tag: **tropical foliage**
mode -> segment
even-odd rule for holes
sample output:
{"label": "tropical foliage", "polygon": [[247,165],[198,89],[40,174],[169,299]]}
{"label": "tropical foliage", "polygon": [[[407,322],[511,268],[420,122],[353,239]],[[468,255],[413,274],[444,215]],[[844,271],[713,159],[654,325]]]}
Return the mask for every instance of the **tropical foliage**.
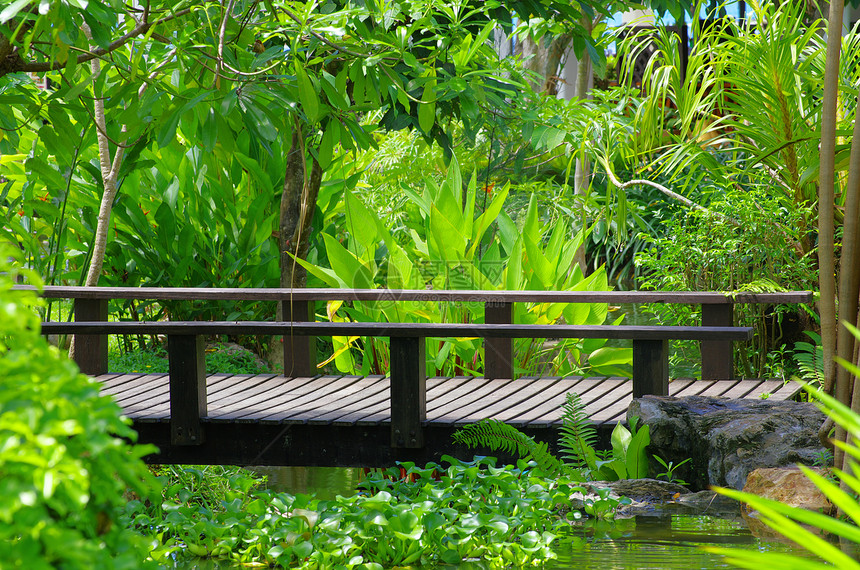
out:
{"label": "tropical foliage", "polygon": [[[455,160],[441,185],[428,178],[420,195],[405,184],[401,191],[410,199],[405,208],[410,215],[403,231],[395,236],[352,192],[346,192],[343,242],[328,233],[322,234],[325,259],[316,259],[316,264],[296,258],[312,277],[330,287],[347,288],[510,290],[609,290],[606,274],[602,268],[585,277],[573,260],[576,250],[582,245],[587,232],[581,230],[571,239],[572,230],[563,216],[552,219],[547,227],[541,223],[534,194],[518,225],[503,209],[509,188],[480,189],[475,175],[464,183]],[[544,339],[532,339],[518,343],[516,368],[522,372],[541,372],[548,369],[561,374],[585,371],[608,374],[626,374],[621,366],[630,362],[630,349],[610,348],[601,339],[556,344],[549,356],[545,356]],[[412,307],[393,299],[381,302],[353,302],[350,306],[331,301],[325,309],[329,320],[412,322],[483,322],[483,307],[466,304],[415,303]],[[514,318],[517,323],[550,324],[562,319],[569,324],[603,324],[609,315],[607,303],[575,304],[571,303],[516,304]],[[483,369],[482,345],[478,339],[440,339],[438,346],[428,344],[428,367],[432,374],[475,374]],[[382,373],[387,370],[385,341],[380,339],[361,342],[363,358],[351,351],[358,338],[335,338],[334,362],[341,372]]]}
{"label": "tropical foliage", "polygon": [[0,487],[0,565],[4,568],[119,568],[140,567],[150,548],[149,541],[120,523],[129,493],[147,499],[159,489],[140,458],[155,451],[153,447],[129,444],[137,438],[110,397],[99,395],[99,386],[39,335],[39,320],[33,309],[40,302],[33,292],[10,290],[17,276],[25,276],[37,285],[39,278],[30,272],[20,273],[6,262],[11,251],[0,247],[0,375]]}
{"label": "tropical foliage", "polygon": [[593,423],[585,416],[585,408],[577,393],[567,393],[563,405],[562,424],[558,444],[563,461],[553,455],[545,442],[539,442],[512,426],[495,419],[485,419],[459,429],[453,436],[455,441],[473,447],[487,447],[494,451],[499,450],[533,460],[541,470],[552,476],[564,475],[578,481],[612,481],[631,478],[644,478],[649,476],[649,464],[646,449],[650,442],[650,431],[648,425],[637,428],[638,418],[632,418],[629,429],[618,422],[611,435],[611,450],[603,451],[596,449],[597,433]]}

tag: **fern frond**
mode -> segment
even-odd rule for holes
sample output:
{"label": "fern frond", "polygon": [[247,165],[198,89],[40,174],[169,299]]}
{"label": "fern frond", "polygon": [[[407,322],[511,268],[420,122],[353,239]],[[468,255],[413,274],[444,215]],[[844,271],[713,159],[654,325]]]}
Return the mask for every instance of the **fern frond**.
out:
{"label": "fern frond", "polygon": [[804,342],[800,341],[795,343],[794,354],[794,358],[801,373],[802,380],[808,383],[817,383],[820,385],[824,385],[824,376],[823,349],[821,345]]}
{"label": "fern frond", "polygon": [[542,471],[549,475],[560,475],[566,471],[566,467],[560,460],[550,453],[546,443],[536,441],[516,428],[496,419],[483,419],[476,423],[465,426],[453,434],[454,441],[471,447],[487,447],[494,451],[502,450],[506,453],[525,458],[531,457]]}
{"label": "fern frond", "polygon": [[589,464],[588,458],[594,456],[594,448],[597,442],[597,431],[585,412],[585,407],[577,393],[567,393],[565,402],[563,406],[563,421],[559,443],[559,447],[562,453],[562,457],[568,465],[576,469],[593,469],[597,467]]}

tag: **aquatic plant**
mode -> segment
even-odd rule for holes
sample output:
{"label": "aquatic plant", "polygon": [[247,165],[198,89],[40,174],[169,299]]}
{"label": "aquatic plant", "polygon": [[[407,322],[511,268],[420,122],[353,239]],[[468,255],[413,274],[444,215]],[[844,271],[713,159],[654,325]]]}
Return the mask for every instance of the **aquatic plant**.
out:
{"label": "aquatic plant", "polygon": [[[467,463],[445,456],[446,468],[436,463],[421,467],[405,462],[386,470],[372,472],[355,496],[323,501],[309,496],[253,490],[254,478],[231,477],[230,487],[218,507],[194,499],[194,494],[179,485],[165,486],[164,502],[147,504],[136,500],[129,504],[127,515],[129,524],[159,539],[151,555],[155,560],[190,559],[196,556],[231,560],[236,563],[305,568],[325,568],[378,569],[411,565],[455,564],[467,559],[479,559],[489,568],[537,566],[556,556],[550,547],[559,532],[582,514],[568,509],[571,496],[585,490],[564,477],[548,479],[537,470],[535,464],[520,461],[517,466],[495,467],[493,458],[479,458]],[[594,513],[612,511],[620,501],[600,497],[589,502],[583,509]]]}

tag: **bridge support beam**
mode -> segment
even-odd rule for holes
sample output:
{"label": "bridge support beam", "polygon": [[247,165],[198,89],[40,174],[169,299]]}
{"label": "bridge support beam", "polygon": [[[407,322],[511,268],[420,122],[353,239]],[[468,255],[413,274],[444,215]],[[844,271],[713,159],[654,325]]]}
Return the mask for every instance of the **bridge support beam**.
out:
{"label": "bridge support beam", "polygon": [[[513,338],[485,338],[484,376],[489,379],[514,379]],[[485,324],[513,324],[513,303],[507,302],[494,302],[486,301],[485,306]]]}
{"label": "bridge support beam", "polygon": [[[93,376],[108,373],[108,335],[92,335],[76,334],[75,339],[74,359],[82,373]],[[108,299],[93,299],[77,298],[74,302],[74,317],[76,322],[97,321],[108,321]]]}
{"label": "bridge support beam", "polygon": [[[316,369],[317,362],[316,353],[316,337],[293,335],[286,329],[283,336],[284,361],[284,375],[290,377],[310,377],[317,374]],[[283,319],[287,321],[300,322],[315,322],[315,302],[304,300],[287,300],[282,302]]]}
{"label": "bridge support beam", "polygon": [[[702,380],[726,380],[734,378],[732,340],[712,340],[710,341],[701,341],[701,352]],[[723,304],[702,304],[702,326],[714,326],[729,327],[733,326],[734,305],[729,303]]]}
{"label": "bridge support beam", "polygon": [[390,387],[391,409],[391,448],[422,448],[424,444],[423,423],[426,419],[426,384],[425,339],[421,337],[390,337]]}
{"label": "bridge support beam", "polygon": [[168,335],[171,441],[172,445],[201,445],[204,440],[201,420],[207,413],[207,402],[204,345],[203,337],[198,335]]}
{"label": "bridge support beam", "polygon": [[633,398],[639,398],[645,395],[651,395],[668,396],[669,369],[668,364],[668,339],[660,340],[633,340]]}

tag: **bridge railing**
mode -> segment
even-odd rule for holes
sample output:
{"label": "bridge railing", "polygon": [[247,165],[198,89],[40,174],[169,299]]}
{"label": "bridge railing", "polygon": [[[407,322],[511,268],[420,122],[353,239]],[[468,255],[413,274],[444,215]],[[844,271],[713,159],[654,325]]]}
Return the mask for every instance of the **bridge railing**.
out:
{"label": "bridge railing", "polygon": [[[484,303],[485,324],[511,324],[513,320],[513,304],[520,302],[559,303],[664,303],[701,305],[702,326],[729,327],[733,325],[735,304],[745,303],[774,304],[811,302],[812,292],[740,293],[641,291],[611,291],[607,292],[577,291],[554,292],[540,291],[450,291],[371,289],[366,290],[322,289],[128,288],[102,287],[46,287],[43,292],[44,297],[73,299],[75,321],[108,321],[108,300],[119,299],[188,301],[212,300],[274,301],[282,304],[285,320],[300,322],[314,322],[316,301],[416,301]],[[731,379],[733,374],[732,340],[702,340],[702,380]],[[312,375],[316,369],[316,349],[314,336],[292,336],[285,344],[284,370],[295,375]],[[487,338],[485,342],[485,377],[490,378],[513,378],[513,338]],[[82,337],[76,344],[76,360],[84,372],[91,374],[107,373],[107,341],[104,335]]]}

